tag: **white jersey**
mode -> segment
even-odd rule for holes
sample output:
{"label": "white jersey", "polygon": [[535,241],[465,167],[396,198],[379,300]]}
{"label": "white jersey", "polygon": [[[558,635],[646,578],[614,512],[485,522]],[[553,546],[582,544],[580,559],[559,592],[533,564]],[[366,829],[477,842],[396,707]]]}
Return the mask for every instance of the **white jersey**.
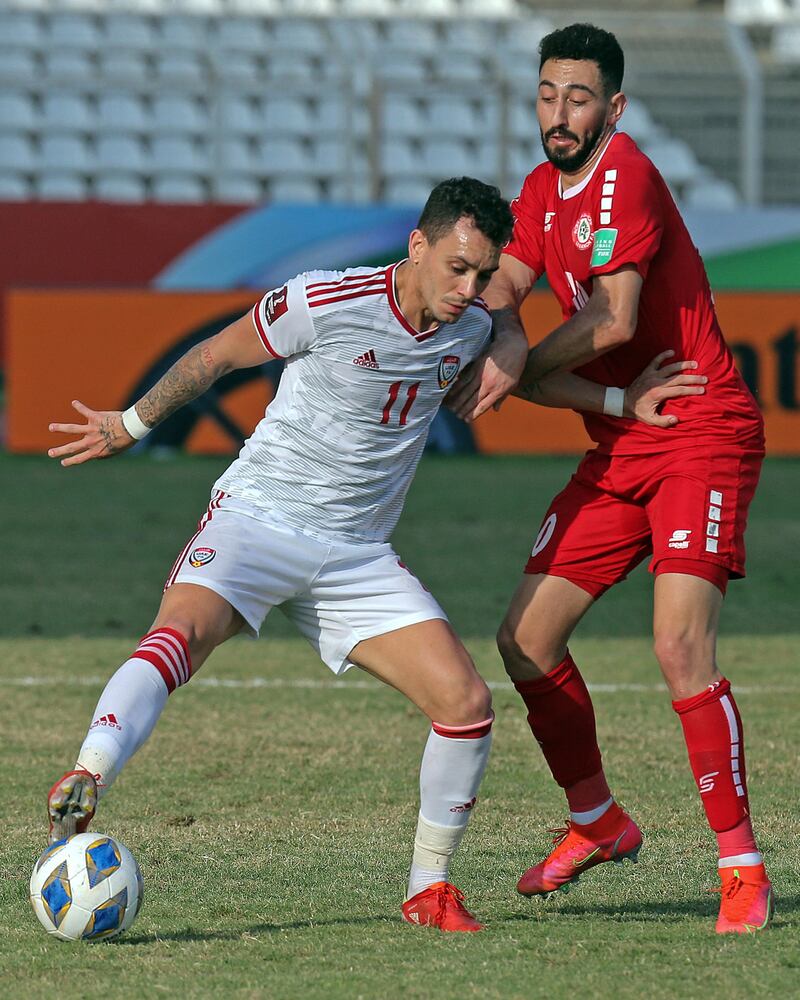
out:
{"label": "white jersey", "polygon": [[279,289],[268,292],[255,306],[252,314],[257,333],[270,353],[287,360],[276,395],[238,457],[214,485],[245,506],[321,538],[370,542],[387,540],[397,523],[434,416],[460,370],[479,355],[490,337],[491,321],[486,304],[477,299],[454,324],[442,324],[422,333],[412,328],[401,312],[395,294],[395,264],[379,269],[355,268],[344,271],[317,271],[299,275]]}

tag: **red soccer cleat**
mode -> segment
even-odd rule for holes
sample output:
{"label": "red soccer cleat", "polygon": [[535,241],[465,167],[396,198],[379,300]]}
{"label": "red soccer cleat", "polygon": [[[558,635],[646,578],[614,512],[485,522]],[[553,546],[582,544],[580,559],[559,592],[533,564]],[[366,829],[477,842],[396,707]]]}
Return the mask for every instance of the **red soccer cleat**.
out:
{"label": "red soccer cleat", "polygon": [[464,895],[453,885],[443,880],[428,887],[406,901],[402,907],[403,918],[408,922],[420,926],[433,926],[443,931],[471,932],[483,929],[483,925],[479,923],[463,904]]}
{"label": "red soccer cleat", "polygon": [[95,812],[98,797],[96,779],[90,772],[83,770],[73,770],[65,774],[53,785],[48,794],[48,815],[50,823],[48,842],[52,844],[78,833],[85,832]]}
{"label": "red soccer cleat", "polygon": [[715,927],[718,934],[734,933],[743,934],[753,933],[766,929],[771,921],[775,909],[772,887],[766,875],[764,864],[749,866],[742,866],[719,869],[722,882],[721,888],[712,891],[721,893],[720,913]]}
{"label": "red soccer cleat", "polygon": [[581,873],[604,862],[613,861],[619,865],[627,858],[636,864],[642,843],[642,835],[636,823],[614,803],[607,813],[594,823],[586,826],[580,826],[568,820],[565,828],[549,831],[557,835],[553,840],[554,848],[544,861],[526,871],[517,884],[518,891],[525,896],[548,895],[556,890],[568,891],[571,884],[577,882]]}

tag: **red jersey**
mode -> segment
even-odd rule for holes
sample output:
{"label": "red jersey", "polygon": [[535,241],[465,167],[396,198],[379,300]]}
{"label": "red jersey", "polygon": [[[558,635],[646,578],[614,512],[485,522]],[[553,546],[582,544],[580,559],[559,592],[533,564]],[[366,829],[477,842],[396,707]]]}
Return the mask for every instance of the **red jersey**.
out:
{"label": "red jersey", "polygon": [[545,272],[567,320],[586,304],[592,292],[594,275],[608,275],[627,265],[635,266],[642,278],[637,327],[633,339],[575,370],[576,374],[603,385],[627,386],[656,355],[668,349],[676,351],[673,360],[697,360],[699,373],[708,376],[705,395],[672,400],[663,406],[664,412],[677,414],[681,422],[673,429],[662,429],[631,420],[581,412],[587,431],[603,452],[618,454],[654,453],[691,445],[734,440],[763,441],[763,423],[758,407],[735,367],[734,360],[719,327],[704,266],[661,175],[626,133],[614,133],[590,174],[576,185],[562,192],[558,168],[545,161],[526,178],[520,195],[512,204],[516,224],[506,251],[540,275]]}

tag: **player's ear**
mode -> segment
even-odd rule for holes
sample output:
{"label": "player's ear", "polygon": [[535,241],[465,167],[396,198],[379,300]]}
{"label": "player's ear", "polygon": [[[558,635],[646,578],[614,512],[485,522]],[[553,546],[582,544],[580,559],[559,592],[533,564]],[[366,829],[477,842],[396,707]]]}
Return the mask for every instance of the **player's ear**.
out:
{"label": "player's ear", "polygon": [[428,247],[428,242],[423,232],[419,229],[415,229],[410,233],[408,248],[410,261],[415,265],[419,263],[422,255]]}
{"label": "player's ear", "polygon": [[627,106],[627,99],[623,92],[618,92],[611,97],[609,104],[607,119],[607,124],[616,126],[624,111]]}

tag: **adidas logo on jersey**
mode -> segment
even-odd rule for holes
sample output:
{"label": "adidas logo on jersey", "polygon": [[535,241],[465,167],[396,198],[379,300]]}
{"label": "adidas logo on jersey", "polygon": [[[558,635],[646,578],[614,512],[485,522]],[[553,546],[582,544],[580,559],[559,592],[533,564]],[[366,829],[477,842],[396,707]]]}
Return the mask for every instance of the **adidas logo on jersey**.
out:
{"label": "adidas logo on jersey", "polygon": [[374,350],[370,349],[360,356],[353,360],[353,364],[370,369],[378,370],[380,366],[379,365]]}

